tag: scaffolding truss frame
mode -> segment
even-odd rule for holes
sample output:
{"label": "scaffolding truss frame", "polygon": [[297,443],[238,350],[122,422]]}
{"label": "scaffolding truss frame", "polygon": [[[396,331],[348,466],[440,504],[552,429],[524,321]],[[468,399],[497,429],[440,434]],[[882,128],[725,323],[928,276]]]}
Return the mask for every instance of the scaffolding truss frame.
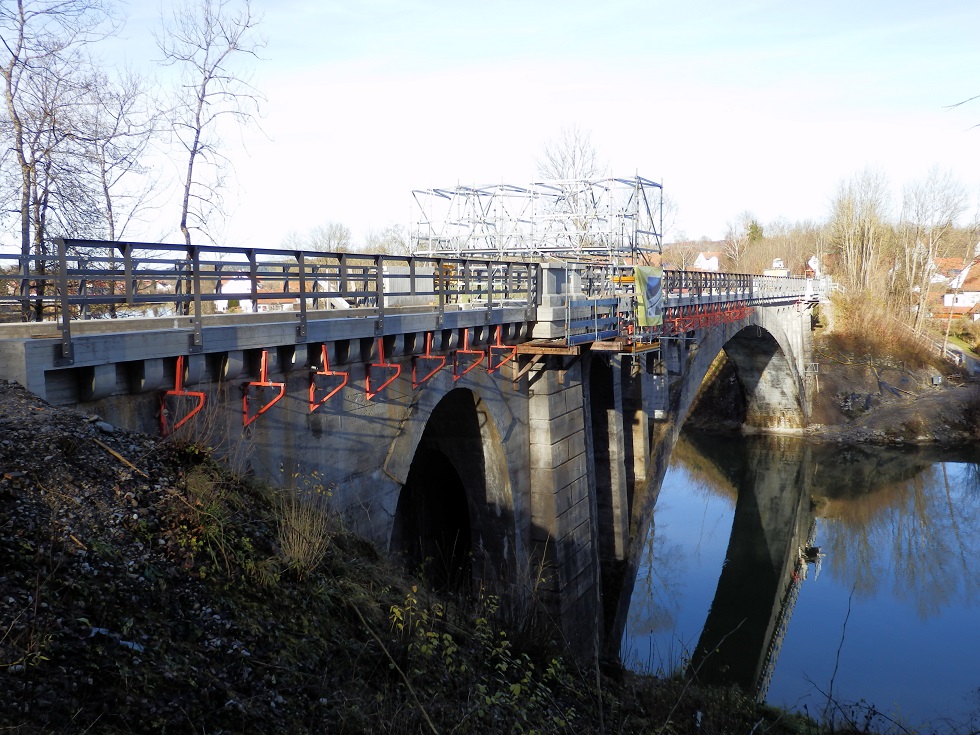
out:
{"label": "scaffolding truss frame", "polygon": [[413,222],[410,234],[411,251],[414,255],[494,258],[535,257],[573,262],[600,262],[615,265],[628,265],[648,262],[650,255],[662,253],[663,205],[663,184],[636,175],[632,177],[618,177],[537,181],[527,186],[503,184],[413,190],[412,194],[417,207],[418,220]]}

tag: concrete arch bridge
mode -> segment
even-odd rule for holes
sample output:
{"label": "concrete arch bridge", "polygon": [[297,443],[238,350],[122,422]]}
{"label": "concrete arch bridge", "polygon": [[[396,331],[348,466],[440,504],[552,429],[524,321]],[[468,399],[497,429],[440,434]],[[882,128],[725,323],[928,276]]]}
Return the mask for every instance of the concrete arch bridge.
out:
{"label": "concrete arch bridge", "polygon": [[438,584],[484,585],[543,606],[573,649],[586,653],[616,642],[631,544],[656,493],[682,422],[715,357],[724,351],[735,365],[752,428],[789,432],[804,428],[809,414],[813,284],[805,279],[638,269],[609,263],[343,254],[64,240],[42,270],[14,255],[0,271],[0,311],[41,321],[0,324],[0,377],[17,381],[50,402],[97,413],[114,425],[164,434],[207,434],[239,468],[302,493],[317,485],[332,488],[331,508],[344,515],[351,529],[420,567]]}

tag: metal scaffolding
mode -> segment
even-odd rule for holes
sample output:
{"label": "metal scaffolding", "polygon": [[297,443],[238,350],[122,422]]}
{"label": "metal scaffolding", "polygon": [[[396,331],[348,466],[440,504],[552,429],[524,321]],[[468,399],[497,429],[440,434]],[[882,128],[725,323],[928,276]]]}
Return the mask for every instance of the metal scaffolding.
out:
{"label": "metal scaffolding", "polygon": [[536,257],[569,261],[586,261],[617,265],[643,264],[650,261],[650,256],[662,252],[662,185],[636,175],[631,178],[607,178],[596,180],[559,180],[538,182],[526,187],[504,184],[476,187],[461,186],[413,191],[418,217],[410,233],[413,254],[487,258]]}

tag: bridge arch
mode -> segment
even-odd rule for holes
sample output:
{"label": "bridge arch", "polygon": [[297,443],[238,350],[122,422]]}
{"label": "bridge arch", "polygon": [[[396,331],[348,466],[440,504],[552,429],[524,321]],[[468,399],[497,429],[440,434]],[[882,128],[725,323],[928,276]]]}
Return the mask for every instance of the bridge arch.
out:
{"label": "bridge arch", "polygon": [[516,530],[513,496],[502,443],[491,413],[478,394],[469,388],[455,388],[444,394],[430,412],[420,433],[392,446],[400,464],[409,463],[399,492],[391,531],[390,550],[403,558],[410,570],[422,570],[429,582],[437,586],[462,588],[513,579]]}
{"label": "bridge arch", "polygon": [[771,430],[799,430],[805,427],[805,409],[803,404],[799,373],[790,356],[771,332],[758,325],[745,327],[726,342],[723,350],[734,366],[745,401],[745,425],[751,428]]}
{"label": "bridge arch", "polygon": [[750,429],[785,431],[797,431],[805,428],[810,412],[810,396],[805,386],[805,367],[803,356],[809,353],[809,329],[796,329],[798,321],[809,318],[809,313],[798,311],[794,306],[782,307],[774,306],[756,310],[746,319],[674,340],[666,348],[669,356],[668,371],[678,373],[681,381],[676,398],[672,394],[670,410],[679,419],[674,428],[679,431],[715,359],[723,351],[734,366],[746,405],[745,428]]}

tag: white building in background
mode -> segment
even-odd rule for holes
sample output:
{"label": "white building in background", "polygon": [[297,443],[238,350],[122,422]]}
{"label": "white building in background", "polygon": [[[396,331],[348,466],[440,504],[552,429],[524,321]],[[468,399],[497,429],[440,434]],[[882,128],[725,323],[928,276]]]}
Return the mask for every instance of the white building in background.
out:
{"label": "white building in background", "polygon": [[[246,294],[251,295],[251,284],[249,280],[243,279],[234,279],[221,283],[219,292],[223,295],[235,296],[241,294]],[[214,301],[216,311],[221,312],[228,312],[229,301],[237,300],[242,311],[247,312],[252,312],[252,300],[249,298],[223,299]]]}
{"label": "white building in background", "polygon": [[717,272],[720,270],[720,261],[723,254],[716,252],[699,252],[692,266],[694,270]]}

